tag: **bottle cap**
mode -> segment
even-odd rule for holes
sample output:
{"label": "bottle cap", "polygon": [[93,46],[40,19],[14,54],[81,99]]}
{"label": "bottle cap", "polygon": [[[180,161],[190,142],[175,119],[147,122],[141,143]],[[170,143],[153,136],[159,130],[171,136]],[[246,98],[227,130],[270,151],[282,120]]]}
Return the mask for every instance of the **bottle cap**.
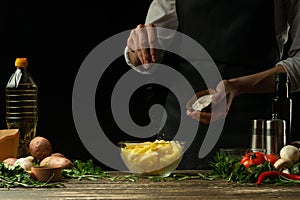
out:
{"label": "bottle cap", "polygon": [[28,66],[28,63],[26,58],[16,58],[15,65],[16,67],[25,68]]}

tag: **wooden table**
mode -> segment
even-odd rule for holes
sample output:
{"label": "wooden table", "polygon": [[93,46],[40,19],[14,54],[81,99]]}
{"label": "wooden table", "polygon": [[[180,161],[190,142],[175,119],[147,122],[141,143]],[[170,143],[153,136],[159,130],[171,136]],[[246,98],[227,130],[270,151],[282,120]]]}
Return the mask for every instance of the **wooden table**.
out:
{"label": "wooden table", "polygon": [[[254,184],[241,184],[223,181],[224,180],[215,181],[196,179],[191,179],[179,181],[157,182],[150,180],[147,178],[140,178],[135,182],[121,180],[109,181],[111,180],[102,179],[94,181],[71,179],[64,179],[62,183],[66,186],[63,188],[13,188],[9,189],[5,188],[0,188],[0,200],[40,200],[47,199],[51,200],[66,199],[81,199],[85,200],[96,199],[172,199],[214,199],[219,200],[224,199],[228,199],[232,200],[237,199],[265,200],[270,198],[274,199],[300,199],[300,185],[286,186],[280,186],[265,184],[258,186]],[[184,173],[205,173],[205,171],[184,171]],[[174,173],[183,173],[183,171],[177,171]],[[119,174],[119,172],[108,172],[112,174],[116,173]]]}

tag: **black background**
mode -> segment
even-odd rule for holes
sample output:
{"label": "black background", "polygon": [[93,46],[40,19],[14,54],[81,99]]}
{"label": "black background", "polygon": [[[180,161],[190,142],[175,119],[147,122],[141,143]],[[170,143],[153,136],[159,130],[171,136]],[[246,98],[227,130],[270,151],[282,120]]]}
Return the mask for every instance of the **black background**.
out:
{"label": "black background", "polygon": [[[81,64],[91,50],[106,39],[121,32],[135,28],[137,24],[144,22],[151,0],[133,0],[129,1],[97,1],[99,2],[79,1],[45,2],[41,4],[27,3],[0,3],[0,128],[5,130],[5,86],[11,74],[15,71],[14,62],[17,57],[27,57],[29,64],[29,70],[39,87],[39,120],[37,130],[37,135],[47,137],[53,145],[54,151],[62,153],[71,159],[88,159],[93,158],[80,141],[73,121],[72,110],[72,92],[74,81]],[[133,138],[121,132],[112,119],[110,108],[110,95],[115,83],[129,69],[123,57],[119,57],[108,69],[104,74],[99,83],[100,92],[96,94],[97,110],[101,115],[99,122],[110,139],[114,142]],[[135,122],[141,125],[146,125],[148,121],[146,110],[141,103],[130,107]],[[160,93],[152,100],[157,103],[163,102],[167,89],[154,87],[154,92]],[[143,102],[147,95],[145,87],[141,87],[131,101]],[[294,121],[297,121],[299,108],[298,103],[294,101]],[[294,122],[293,129],[296,134],[300,129],[298,124]],[[103,166],[103,168],[108,168],[94,159],[95,162]],[[295,97],[299,96],[299,92]]]}
{"label": "black background", "polygon": [[[72,92],[74,81],[81,64],[91,50],[103,41],[114,35],[134,28],[140,23],[144,22],[151,0],[133,0],[129,1],[100,1],[96,2],[82,1],[76,1],[60,3],[51,1],[40,4],[29,3],[0,3],[0,102],[0,128],[5,130],[5,86],[11,74],[15,71],[14,62],[17,57],[27,57],[29,64],[28,70],[32,75],[39,88],[39,118],[37,130],[37,135],[47,137],[53,145],[54,151],[62,153],[72,159],[86,159],[93,158],[82,144],[77,134],[72,115]],[[126,135],[122,136],[122,133],[113,123],[109,109],[110,92],[118,78],[129,69],[122,56],[110,65],[98,84],[103,87],[97,98],[99,112],[108,116],[99,120],[106,132],[110,134],[110,138],[114,141],[131,138]],[[145,123],[144,117],[137,117],[137,121]],[[143,96],[143,88],[139,95]]]}

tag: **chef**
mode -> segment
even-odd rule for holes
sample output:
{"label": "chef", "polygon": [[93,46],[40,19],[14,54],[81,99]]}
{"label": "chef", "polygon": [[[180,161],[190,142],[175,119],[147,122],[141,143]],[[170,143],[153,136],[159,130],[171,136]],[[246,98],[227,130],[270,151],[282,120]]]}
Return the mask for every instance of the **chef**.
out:
{"label": "chef", "polygon": [[[233,0],[229,1],[221,0],[154,0],[150,5],[145,22],[131,31],[125,51],[125,59],[132,68],[141,65],[146,69],[151,68],[151,63],[161,62],[161,55],[167,56],[169,54],[160,54],[158,49],[153,48],[141,49],[142,43],[148,42],[149,46],[156,36],[153,31],[148,31],[147,27],[161,27],[176,30],[192,38],[200,44],[209,54],[218,68],[223,81],[216,85],[212,101],[215,105],[226,100],[226,109],[221,112],[202,112],[190,110],[186,110],[186,117],[199,121],[199,130],[193,142],[186,152],[179,169],[204,169],[209,168],[209,164],[219,147],[249,147],[249,124],[251,119],[260,118],[269,119],[271,115],[271,99],[274,88],[274,72],[287,72],[291,85],[291,92],[296,92],[300,90],[300,0]],[[206,133],[209,123],[217,123],[220,118],[225,118],[225,123],[221,135],[213,149],[205,158],[199,158],[198,153]],[[162,131],[167,139],[172,139],[180,122],[181,114],[176,103],[176,97],[170,93],[166,101],[167,121]],[[189,62],[179,58],[175,68],[181,73],[188,78],[196,92],[207,89],[205,84],[201,77],[195,78],[193,68]],[[284,48],[289,38],[291,42],[289,46],[287,57],[284,53]]]}

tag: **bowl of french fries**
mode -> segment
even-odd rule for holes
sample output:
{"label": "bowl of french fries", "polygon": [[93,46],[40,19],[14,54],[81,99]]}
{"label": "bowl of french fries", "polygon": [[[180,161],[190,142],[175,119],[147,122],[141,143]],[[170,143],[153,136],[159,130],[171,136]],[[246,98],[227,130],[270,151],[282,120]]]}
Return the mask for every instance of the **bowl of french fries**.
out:
{"label": "bowl of french fries", "polygon": [[153,142],[148,141],[146,142],[129,142],[127,141],[119,142],[120,151],[120,155],[124,163],[130,172],[141,175],[166,177],[170,175],[177,168],[181,161],[183,156],[184,148],[184,142],[180,141],[174,141],[156,140]]}

